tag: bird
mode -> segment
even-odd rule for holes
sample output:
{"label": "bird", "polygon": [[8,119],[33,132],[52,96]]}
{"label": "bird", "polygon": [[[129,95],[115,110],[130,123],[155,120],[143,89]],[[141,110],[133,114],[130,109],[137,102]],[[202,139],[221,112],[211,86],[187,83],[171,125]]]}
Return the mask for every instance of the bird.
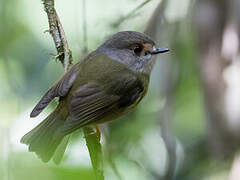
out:
{"label": "bird", "polygon": [[[28,151],[36,153],[43,162],[48,162],[56,156],[57,150],[63,143],[66,148],[70,134],[79,129],[87,126],[96,125],[116,119],[131,111],[140,102],[147,92],[148,89],[151,72],[155,63],[154,55],[161,53],[169,52],[169,48],[158,48],[153,40],[146,34],[134,31],[122,31],[113,35],[95,50],[88,55],[81,61],[72,66],[43,96],[31,112],[30,117],[35,117],[40,114],[47,105],[55,98],[59,98],[58,104],[55,110],[33,129],[21,138],[21,143],[28,145]],[[63,150],[60,156],[54,163],[60,163],[65,150]]]}

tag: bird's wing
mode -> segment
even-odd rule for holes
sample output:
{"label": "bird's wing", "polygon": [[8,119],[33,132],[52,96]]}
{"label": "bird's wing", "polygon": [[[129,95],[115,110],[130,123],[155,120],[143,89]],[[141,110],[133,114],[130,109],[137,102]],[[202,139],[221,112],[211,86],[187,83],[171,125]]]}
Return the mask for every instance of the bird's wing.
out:
{"label": "bird's wing", "polygon": [[[113,119],[110,117],[116,117],[118,113],[125,109],[127,107],[131,105],[140,97],[144,90],[143,86],[140,80],[135,76],[124,73],[120,78],[119,76],[117,80],[112,80],[110,86],[106,88],[96,83],[87,83],[77,89],[73,94],[73,96],[69,106],[69,116],[65,123],[62,127],[58,133],[58,135],[65,135],[70,133],[77,129],[86,125],[97,123],[102,121]],[[114,74],[112,77],[114,78]]]}
{"label": "bird's wing", "polygon": [[67,94],[69,90],[72,86],[75,79],[77,75],[77,70],[76,72],[74,67],[73,67],[51,88],[48,90],[31,112],[30,117],[35,117],[42,112],[43,109],[56,97],[63,97]]}
{"label": "bird's wing", "polygon": [[[77,63],[70,69],[70,70],[66,72],[62,78],[48,90],[31,112],[30,117],[35,117],[42,112],[43,109],[56,97],[62,97],[66,96],[73,85],[73,84],[75,80],[78,75],[81,64],[81,62]],[[90,60],[94,57],[98,55],[94,50],[93,52],[88,55],[84,60]]]}

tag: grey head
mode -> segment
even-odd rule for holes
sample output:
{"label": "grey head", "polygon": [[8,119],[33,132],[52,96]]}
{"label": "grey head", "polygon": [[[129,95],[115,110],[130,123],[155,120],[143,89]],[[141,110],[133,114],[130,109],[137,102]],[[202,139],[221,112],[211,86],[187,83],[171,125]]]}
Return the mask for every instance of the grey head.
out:
{"label": "grey head", "polygon": [[111,37],[96,50],[98,52],[106,55],[112,59],[124,64],[130,69],[134,71],[150,74],[152,70],[155,60],[151,57],[154,55],[159,53],[163,53],[169,51],[167,48],[156,48],[155,43],[148,35],[139,32],[131,31],[123,31],[115,34]]}

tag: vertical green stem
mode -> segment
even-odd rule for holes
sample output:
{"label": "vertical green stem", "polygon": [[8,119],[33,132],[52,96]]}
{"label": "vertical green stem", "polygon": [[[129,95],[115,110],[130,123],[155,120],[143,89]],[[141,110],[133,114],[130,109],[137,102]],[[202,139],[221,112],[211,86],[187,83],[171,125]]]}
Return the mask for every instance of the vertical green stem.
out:
{"label": "vertical green stem", "polygon": [[96,135],[95,131],[90,127],[87,127],[83,128],[84,133],[86,141],[86,142],[90,156],[92,165],[95,173],[96,177],[97,180],[104,180],[103,162],[102,151],[100,141],[100,137]]}

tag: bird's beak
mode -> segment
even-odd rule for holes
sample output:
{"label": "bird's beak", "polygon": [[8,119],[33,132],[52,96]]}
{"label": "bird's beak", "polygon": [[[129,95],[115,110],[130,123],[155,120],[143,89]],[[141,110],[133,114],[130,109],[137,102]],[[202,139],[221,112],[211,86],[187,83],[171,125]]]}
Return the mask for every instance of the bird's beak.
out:
{"label": "bird's beak", "polygon": [[153,49],[151,53],[153,55],[157,54],[162,53],[168,52],[170,50],[167,48],[159,48],[153,47]]}

